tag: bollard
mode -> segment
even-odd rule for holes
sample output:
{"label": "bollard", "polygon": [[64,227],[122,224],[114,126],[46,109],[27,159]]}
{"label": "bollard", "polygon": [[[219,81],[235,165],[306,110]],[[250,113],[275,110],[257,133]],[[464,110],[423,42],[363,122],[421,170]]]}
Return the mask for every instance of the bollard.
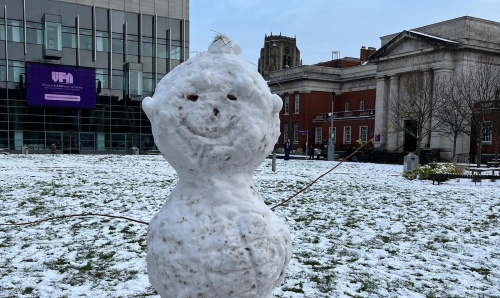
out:
{"label": "bollard", "polygon": [[272,156],[272,171],[275,172],[276,170],[276,153],[273,153]]}

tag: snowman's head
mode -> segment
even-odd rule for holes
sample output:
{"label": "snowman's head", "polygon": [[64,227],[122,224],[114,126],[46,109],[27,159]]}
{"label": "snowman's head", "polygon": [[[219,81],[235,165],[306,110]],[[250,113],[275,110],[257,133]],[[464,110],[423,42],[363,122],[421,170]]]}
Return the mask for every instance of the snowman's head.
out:
{"label": "snowman's head", "polygon": [[272,150],[279,136],[279,112],[282,106],[282,102],[279,96],[271,94],[267,83],[252,65],[238,57],[239,47],[225,36],[218,36],[206,52],[201,53],[178,66],[164,77],[159,83],[153,96],[144,99],[142,106],[151,122],[155,143],[168,161],[176,170],[180,176],[185,174],[204,175],[222,175],[240,172],[252,173]]}

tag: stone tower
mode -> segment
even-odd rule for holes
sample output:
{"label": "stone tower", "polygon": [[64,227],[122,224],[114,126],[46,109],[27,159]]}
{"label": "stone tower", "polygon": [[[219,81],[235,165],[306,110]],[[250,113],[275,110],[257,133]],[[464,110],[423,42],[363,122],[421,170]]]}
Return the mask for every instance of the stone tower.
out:
{"label": "stone tower", "polygon": [[270,80],[270,72],[283,69],[285,68],[298,66],[302,64],[300,58],[300,52],[296,45],[296,37],[293,38],[280,35],[273,35],[272,32],[270,36],[265,35],[264,46],[260,52],[260,57],[258,63],[258,70],[266,80]]}

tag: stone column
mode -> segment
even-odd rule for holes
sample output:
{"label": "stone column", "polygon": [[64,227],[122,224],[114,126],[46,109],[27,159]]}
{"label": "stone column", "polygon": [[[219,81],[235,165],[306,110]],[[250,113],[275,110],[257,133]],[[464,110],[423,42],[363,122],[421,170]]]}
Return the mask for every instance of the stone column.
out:
{"label": "stone column", "polygon": [[[387,77],[383,76],[377,78],[376,85],[375,115],[374,134],[375,139],[375,143],[374,147],[379,147],[387,143],[387,133],[385,130],[388,125],[387,119],[388,111],[388,97],[389,91]],[[377,134],[381,133],[382,133],[378,139]]]}
{"label": "stone column", "polygon": [[[387,117],[391,118],[393,116],[390,110],[391,110],[390,106],[396,104],[399,99],[399,75],[394,75],[390,77],[389,97]],[[399,134],[396,128],[389,128],[387,132],[387,148],[389,151],[396,150],[400,145],[399,138]],[[388,121],[388,125],[391,125],[390,121]]]}
{"label": "stone column", "polygon": [[[441,153],[441,157],[448,160],[451,160],[452,149],[453,147],[453,141],[439,133],[435,131],[431,133],[429,140],[430,148],[437,148],[444,149],[446,152]],[[440,90],[437,90],[437,88],[442,88],[443,80],[448,80],[452,76],[454,72],[452,67],[448,67],[446,68],[440,68],[434,70],[434,81],[433,85],[434,87],[434,95],[439,94]],[[433,117],[432,121],[433,125],[437,120],[436,117]],[[461,142],[460,139],[456,141],[460,146]],[[459,146],[457,146],[457,153],[462,151],[459,151]]]}

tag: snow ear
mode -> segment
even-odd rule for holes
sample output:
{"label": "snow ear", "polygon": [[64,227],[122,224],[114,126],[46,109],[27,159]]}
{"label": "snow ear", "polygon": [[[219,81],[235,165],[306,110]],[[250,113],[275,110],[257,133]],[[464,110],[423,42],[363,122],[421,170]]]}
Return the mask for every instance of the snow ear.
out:
{"label": "snow ear", "polygon": [[142,108],[147,116],[150,120],[151,121],[153,116],[154,104],[153,106],[154,99],[150,97],[145,97],[142,102]]}
{"label": "snow ear", "polygon": [[275,94],[272,94],[273,112],[274,113],[279,113],[282,108],[283,104],[281,97]]}

